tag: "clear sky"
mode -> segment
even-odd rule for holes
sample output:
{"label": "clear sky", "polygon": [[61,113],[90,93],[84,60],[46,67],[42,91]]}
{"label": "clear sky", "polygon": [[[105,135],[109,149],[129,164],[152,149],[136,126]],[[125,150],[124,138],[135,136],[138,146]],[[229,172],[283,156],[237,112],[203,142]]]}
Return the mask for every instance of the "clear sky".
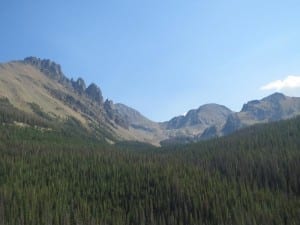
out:
{"label": "clear sky", "polygon": [[163,121],[206,103],[214,102],[225,105],[234,110],[240,110],[243,103],[253,99],[259,99],[276,91],[283,92],[290,95],[300,96],[300,1],[282,0],[180,0],[97,0],[93,1],[55,0],[48,1],[40,0],[1,0],[0,15],[0,62],[32,56],[51,59],[61,64],[64,72],[69,78],[83,77],[87,84],[94,82],[100,86],[104,97],[126,104],[136,109],[154,121]]}

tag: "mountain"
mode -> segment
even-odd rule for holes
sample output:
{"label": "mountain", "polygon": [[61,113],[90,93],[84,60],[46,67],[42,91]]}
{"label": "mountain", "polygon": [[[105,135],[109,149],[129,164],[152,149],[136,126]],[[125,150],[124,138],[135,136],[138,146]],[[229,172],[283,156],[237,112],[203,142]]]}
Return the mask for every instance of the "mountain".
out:
{"label": "mountain", "polygon": [[147,132],[153,132],[159,128],[158,124],[152,121],[145,117],[140,113],[136,110],[125,105],[120,103],[114,105],[115,111],[116,114],[121,115],[126,122],[133,128],[146,131]]}
{"label": "mountain", "polygon": [[122,104],[115,104],[110,100],[104,100],[101,89],[94,83],[87,85],[81,77],[76,80],[70,79],[65,75],[60,65],[52,60],[33,57],[28,57],[23,60],[13,61],[0,64],[0,98],[8,100],[10,104],[25,113],[34,114],[39,117],[46,117],[59,123],[63,123],[70,118],[74,119],[82,124],[85,129],[91,134],[104,138],[110,143],[121,141],[135,141],[146,142],[155,145],[160,145],[160,141],[168,138],[164,133],[159,124],[151,121],[143,116],[135,110]]}
{"label": "mountain", "polygon": [[162,141],[162,144],[176,144],[194,142],[209,139],[220,136],[224,136],[232,133],[246,127],[261,123],[267,123],[275,121],[283,120],[295,117],[300,114],[300,97],[288,97],[281,93],[275,93],[260,100],[252,100],[245,104],[240,112],[233,112],[224,106],[213,104],[204,105],[195,110],[191,110],[184,116],[175,117],[169,121],[163,123],[162,126],[165,130],[169,138]]}
{"label": "mountain", "polygon": [[275,93],[271,95],[260,100],[249,101],[248,103],[243,106],[241,111],[233,114],[228,117],[227,121],[222,130],[222,135],[226,135],[244,127],[250,126],[254,124],[261,123],[266,123],[279,120],[288,119],[300,115],[300,97],[289,97],[284,95],[280,93]]}
{"label": "mountain", "polygon": [[265,123],[294,117],[300,114],[300,98],[286,96],[280,93],[275,93],[260,100],[253,100],[243,105],[241,112],[234,112],[224,106],[216,104],[207,104],[188,111],[186,115],[175,117],[168,121],[159,123],[151,121],[136,110],[121,103],[114,104],[112,100],[103,99],[101,88],[94,83],[87,86],[82,78],[70,79],[65,75],[60,65],[54,61],[32,57],[28,57],[23,60],[0,63],[0,98],[7,102],[21,112],[34,115],[40,120],[46,120],[53,125],[53,121],[63,124],[70,119],[81,126],[90,134],[103,139],[110,143],[125,141],[136,141],[149,143],[153,145],[180,143],[187,143],[227,135],[242,128],[259,123]]}
{"label": "mountain", "polygon": [[[199,140],[203,133],[207,132],[207,129],[209,129],[213,126],[217,133],[222,129],[229,115],[233,113],[231,110],[224,106],[216,104],[206,104],[201,106],[197,109],[193,109],[189,111],[185,115],[175,117],[168,121],[161,123],[161,127],[168,138],[164,140],[162,140],[162,144],[172,144],[187,143]],[[210,138],[216,135],[215,133],[209,138]]]}
{"label": "mountain", "polygon": [[168,134],[169,139],[163,140],[162,144],[174,144],[194,142],[208,139],[220,136],[224,136],[232,133],[246,127],[261,123],[267,123],[292,118],[300,115],[300,97],[288,97],[281,93],[275,93],[260,100],[252,100],[245,104],[240,112],[233,112],[226,107],[214,104],[205,105],[200,107],[196,110],[189,111],[186,116],[182,116],[176,117],[165,123],[163,125],[165,129],[170,131]]}
{"label": "mountain", "polygon": [[134,109],[125,105],[120,103],[114,104],[110,101],[110,115],[117,118],[125,123],[128,130],[136,139],[142,142],[147,142],[156,145],[160,145],[161,141],[168,138],[164,132],[161,128],[159,123],[154,122],[150,120],[141,114],[141,113]]}
{"label": "mountain", "polygon": [[[62,70],[60,65],[48,59],[41,59],[34,57],[28,57],[23,60],[9,62],[0,64],[0,97],[8,100],[15,107],[25,113],[37,114],[37,111],[32,106],[38,106],[40,112],[58,123],[62,123],[70,117],[81,123],[91,134],[95,134],[102,138],[104,138],[111,143],[117,141],[129,140],[138,141],[142,139],[134,133],[128,130],[125,123],[121,118],[111,117],[104,101],[100,87],[93,83],[86,87],[84,80],[80,78],[75,81],[66,77]],[[145,138],[142,141],[151,142]]]}
{"label": "mountain", "polygon": [[[6,108],[10,105],[7,101],[0,101],[0,221],[0,225],[28,224],[32,225],[115,224],[121,225],[144,224],[168,225],[197,224],[214,225],[218,224],[245,225],[255,224],[272,225],[300,224],[300,140],[300,117],[289,120],[249,127],[226,137],[182,146],[172,146],[157,148],[144,144],[132,142],[128,143],[121,142],[113,146],[86,136],[69,134],[70,129],[59,132],[48,130],[39,130],[33,127],[20,128],[3,123],[2,107]],[[16,119],[22,115],[14,115]]]}
{"label": "mountain", "polygon": [[175,117],[169,121],[158,123],[152,121],[148,119],[141,114],[137,111],[123,104],[113,104],[114,111],[114,115],[118,115],[124,121],[128,124],[129,130],[145,138],[152,141],[152,143],[169,142],[178,142],[182,143],[185,142],[189,142],[197,136],[201,136],[204,131],[212,126],[214,126],[219,132],[223,126],[226,122],[229,115],[233,113],[232,111],[224,106],[215,104],[208,104],[201,106],[197,109],[190,110],[185,116],[181,116]]}
{"label": "mountain", "polygon": [[201,106],[197,109],[188,111],[188,113],[184,116],[182,116],[176,117],[167,122],[163,124],[167,130],[177,129],[181,129],[183,128],[196,126],[203,129],[204,128],[209,127],[213,125],[215,125],[218,127],[222,126],[225,122],[227,118],[232,112],[231,110],[224,106],[216,104],[208,104]]}
{"label": "mountain", "polygon": [[233,113],[231,110],[224,106],[216,104],[208,104],[201,106],[197,109],[192,110],[188,111],[186,115],[184,116],[175,117],[169,121],[162,124],[163,128],[170,131],[175,130],[190,130],[194,136],[202,132],[209,127],[214,126],[218,128],[218,129],[222,127],[225,123],[229,115]]}

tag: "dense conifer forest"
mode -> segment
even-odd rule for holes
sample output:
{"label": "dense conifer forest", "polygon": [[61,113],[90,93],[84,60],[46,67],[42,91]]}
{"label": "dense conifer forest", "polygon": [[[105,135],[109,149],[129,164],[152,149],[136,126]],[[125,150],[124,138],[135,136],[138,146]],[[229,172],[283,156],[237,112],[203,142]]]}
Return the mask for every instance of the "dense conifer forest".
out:
{"label": "dense conifer forest", "polygon": [[[7,225],[92,225],[96,224],[111,225],[202,225],[269,225],[298,225],[300,221],[300,118],[247,128],[229,136],[189,145],[158,148],[138,143],[123,143],[111,145],[82,131],[77,121],[71,118],[61,125],[54,125],[52,119],[22,113],[11,106],[7,100],[1,99],[0,107],[0,224]],[[34,105],[35,110],[40,110]]]}

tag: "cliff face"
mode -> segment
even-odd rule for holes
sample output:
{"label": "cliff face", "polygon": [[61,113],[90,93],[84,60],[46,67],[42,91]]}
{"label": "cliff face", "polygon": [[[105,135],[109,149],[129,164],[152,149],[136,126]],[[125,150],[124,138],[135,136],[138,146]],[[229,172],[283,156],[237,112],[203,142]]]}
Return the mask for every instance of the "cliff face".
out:
{"label": "cliff face", "polygon": [[40,70],[43,73],[53,79],[59,81],[61,81],[65,79],[65,77],[61,69],[61,66],[58,64],[48,59],[41,59],[36,57],[32,57],[32,56],[24,59],[24,62],[33,66]]}
{"label": "cliff face", "polygon": [[101,90],[95,83],[90,84],[87,88],[85,83],[83,79],[78,77],[77,81],[69,80],[64,74],[61,69],[61,66],[53,61],[52,61],[48,59],[42,59],[35,57],[28,57],[23,60],[24,64],[29,64],[33,66],[39,70],[44,74],[50,78],[68,87],[73,87],[74,91],[81,95],[85,94],[88,97],[99,104],[103,104],[103,98]]}
{"label": "cliff face", "polygon": [[233,113],[232,111],[224,106],[216,104],[208,104],[201,106],[197,109],[191,110],[184,116],[182,116],[176,117],[162,124],[169,130],[176,129],[180,129],[188,127],[198,126],[203,128],[204,129],[213,125],[217,127],[219,127],[223,126],[227,119],[229,115]]}
{"label": "cliff face", "polygon": [[222,135],[226,135],[244,127],[259,123],[266,123],[274,121],[282,120],[283,119],[288,119],[300,115],[300,98],[294,97],[289,97],[284,95],[280,93],[275,93],[271,95],[264,98],[260,100],[256,100],[250,101],[244,105],[241,111],[234,114],[228,117],[227,121],[222,131]]}
{"label": "cliff face", "polygon": [[100,104],[103,104],[103,100],[102,93],[100,89],[96,84],[93,83],[88,86],[88,87],[85,91],[86,95],[91,99]]}
{"label": "cliff face", "polygon": [[86,85],[84,80],[82,78],[78,78],[77,81],[75,81],[71,80],[72,85],[74,89],[77,93],[81,95],[85,93],[86,89]]}

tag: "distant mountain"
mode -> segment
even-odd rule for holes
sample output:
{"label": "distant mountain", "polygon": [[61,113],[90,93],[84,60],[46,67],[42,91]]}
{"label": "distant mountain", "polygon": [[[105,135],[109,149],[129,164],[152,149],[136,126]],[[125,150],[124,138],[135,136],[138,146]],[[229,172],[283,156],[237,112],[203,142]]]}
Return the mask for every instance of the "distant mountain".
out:
{"label": "distant mountain", "polygon": [[113,109],[112,113],[126,123],[128,127],[127,126],[128,129],[139,141],[148,142],[155,145],[160,145],[160,141],[161,141],[168,138],[164,132],[161,128],[159,124],[150,120],[141,114],[141,113],[134,109],[123,104],[118,103],[118,104],[111,105]]}
{"label": "distant mountain", "polygon": [[91,133],[105,138],[111,143],[117,141],[129,140],[150,142],[152,140],[142,139],[127,129],[125,121],[116,116],[111,117],[109,109],[103,100],[101,89],[96,84],[92,83],[86,87],[84,80],[80,77],[75,81],[66,77],[62,70],[60,65],[48,59],[41,59],[34,57],[28,57],[23,60],[9,62],[0,64],[0,98],[6,98],[14,107],[27,113],[38,114],[36,109],[38,106],[39,116],[45,115],[58,123],[62,123],[69,118],[73,118],[81,123]]}
{"label": "distant mountain", "polygon": [[241,111],[236,113],[223,106],[212,104],[202,106],[195,110],[189,111],[186,116],[182,116],[176,117],[167,122],[163,123],[163,127],[167,132],[168,139],[162,141],[163,144],[174,144],[194,142],[208,139],[229,134],[249,126],[260,123],[267,123],[292,118],[300,114],[300,97],[289,97],[279,93],[275,93],[260,100],[254,100],[250,101],[243,106]]}
{"label": "distant mountain", "polygon": [[247,104],[245,104],[240,112],[233,114],[228,117],[227,121],[222,130],[222,135],[226,135],[244,127],[250,126],[254,124],[261,123],[265,123],[291,118],[300,115],[300,97],[289,97],[284,95],[280,93],[275,93],[271,95],[260,100],[249,101]]}
{"label": "distant mountain", "polygon": [[190,140],[196,139],[203,134],[205,130],[211,127],[215,127],[216,131],[220,131],[226,122],[229,115],[230,115],[234,112],[224,106],[216,104],[205,104],[196,109],[191,110],[187,112],[185,116],[181,116],[175,117],[169,121],[161,123],[161,127],[169,138],[171,140],[174,142],[182,142],[182,140],[187,140],[183,142],[190,142]]}
{"label": "distant mountain", "polygon": [[114,107],[115,112],[117,115],[121,115],[124,120],[133,128],[143,130],[147,132],[153,132],[159,128],[158,124],[150,120],[144,116],[139,112],[138,111],[123,104],[119,103],[117,104],[115,104]]}
{"label": "distant mountain", "polygon": [[234,112],[224,106],[216,104],[207,104],[191,110],[186,115],[175,117],[168,121],[160,123],[153,122],[134,109],[120,103],[115,104],[110,100],[104,100],[101,89],[95,84],[86,85],[82,78],[70,79],[64,74],[60,65],[54,61],[32,57],[28,57],[23,60],[9,62],[0,64],[0,97],[17,109],[22,113],[33,114],[43,119],[59,122],[63,122],[71,118],[77,121],[90,133],[105,139],[110,143],[122,141],[136,141],[149,143],[154,145],[193,142],[226,135],[248,126],[259,123],[264,123],[291,118],[300,114],[300,98],[290,97],[277,93],[271,95],[260,100],[250,101],[243,106],[241,112]]}
{"label": "distant mountain", "polygon": [[202,129],[214,125],[218,127],[221,127],[225,122],[228,116],[233,113],[231,110],[224,106],[216,104],[205,104],[207,105],[200,106],[198,109],[190,110],[186,115],[182,116],[176,117],[167,122],[163,123],[163,125],[167,130],[178,129],[195,126],[198,126],[202,128]]}
{"label": "distant mountain", "polygon": [[204,131],[212,126],[214,126],[218,132],[219,132],[226,122],[229,115],[233,113],[232,111],[224,106],[215,104],[207,104],[202,106],[197,109],[190,110],[185,116],[181,116],[175,117],[169,121],[161,123],[157,123],[150,120],[145,117],[137,111],[123,104],[116,104],[113,106],[114,110],[114,114],[119,116],[124,121],[129,125],[130,130],[141,134],[154,142],[158,143],[162,141],[173,142],[178,142],[182,143],[189,142],[200,135],[201,136]]}

